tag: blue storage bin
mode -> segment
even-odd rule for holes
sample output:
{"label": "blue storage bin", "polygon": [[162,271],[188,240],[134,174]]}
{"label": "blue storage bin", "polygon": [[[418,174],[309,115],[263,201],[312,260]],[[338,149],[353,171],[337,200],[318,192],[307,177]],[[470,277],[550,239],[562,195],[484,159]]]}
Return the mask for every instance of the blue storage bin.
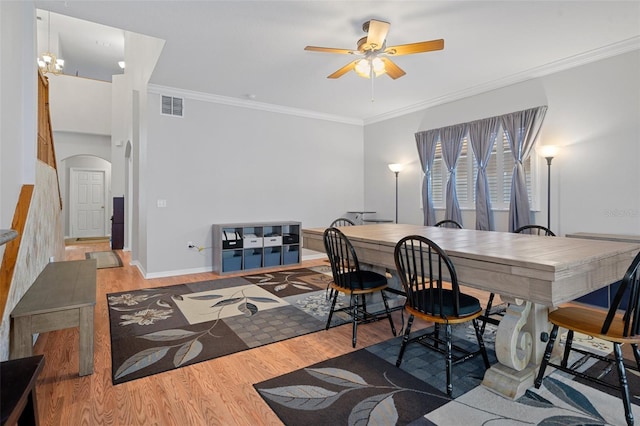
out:
{"label": "blue storage bin", "polygon": [[245,268],[246,269],[258,268],[262,266],[262,250],[245,250],[245,256],[244,260]]}
{"label": "blue storage bin", "polygon": [[298,246],[293,246],[289,247],[286,247],[283,256],[283,264],[294,264],[299,263],[299,250]]}
{"label": "blue storage bin", "polygon": [[278,266],[282,263],[280,262],[281,258],[281,252],[279,247],[277,248],[273,248],[265,249],[264,258],[264,267],[273,266]]}
{"label": "blue storage bin", "polygon": [[222,272],[237,271],[242,269],[242,251],[229,251],[223,252],[222,267]]}

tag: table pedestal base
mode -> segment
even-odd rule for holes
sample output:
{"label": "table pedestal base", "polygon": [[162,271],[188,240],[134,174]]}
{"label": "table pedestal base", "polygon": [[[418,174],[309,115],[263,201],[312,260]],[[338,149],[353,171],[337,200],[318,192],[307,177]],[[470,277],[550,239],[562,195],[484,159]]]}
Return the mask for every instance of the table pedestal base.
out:
{"label": "table pedestal base", "polygon": [[486,371],[482,384],[490,389],[499,393],[508,398],[515,400],[524,394],[526,390],[532,386],[537,372],[537,368],[529,366],[520,372],[501,364],[496,364]]}

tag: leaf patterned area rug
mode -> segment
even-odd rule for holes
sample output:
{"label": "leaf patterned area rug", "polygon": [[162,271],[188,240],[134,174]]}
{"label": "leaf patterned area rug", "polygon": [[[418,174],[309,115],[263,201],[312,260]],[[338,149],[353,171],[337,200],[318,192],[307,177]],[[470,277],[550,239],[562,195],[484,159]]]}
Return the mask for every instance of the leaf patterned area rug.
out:
{"label": "leaf patterned area rug", "polygon": [[385,425],[406,424],[451,401],[446,394],[429,384],[398,368],[365,349],[360,350],[254,385],[258,392],[285,425]]}
{"label": "leaf patterned area rug", "polygon": [[[327,424],[364,425],[369,424],[392,425],[404,425],[420,419],[426,414],[451,401],[446,392],[445,362],[443,356],[418,344],[407,345],[400,369],[395,366],[402,338],[399,336],[384,342],[254,385],[259,394],[286,425]],[[481,383],[485,370],[481,357],[477,357],[453,366],[453,398],[463,394]],[[453,327],[454,342],[457,346],[469,349],[478,348],[473,327],[464,324]],[[488,324],[484,336],[490,362],[496,362],[494,347],[496,327]]]}
{"label": "leaf patterned area rug", "polygon": [[[603,392],[579,382],[572,376],[555,370],[546,377],[540,389],[531,388],[517,400],[508,399],[480,385],[484,375],[484,367],[480,357],[453,366],[453,400],[446,396],[444,362],[443,356],[416,343],[408,346],[400,368],[394,367],[400,345],[400,336],[385,342],[278,377],[253,385],[257,392],[286,425],[331,424],[358,425],[362,424],[470,426],[479,425],[626,425],[621,398],[612,390]],[[453,331],[455,343],[461,346],[474,345],[472,327],[456,326]],[[495,327],[488,325],[484,337],[491,364],[495,363]],[[634,405],[634,417],[640,419],[640,407]],[[585,342],[591,346],[601,342]]]}
{"label": "leaf patterned area rug", "polygon": [[[330,306],[326,298],[326,286],[331,279],[329,267],[316,267],[222,279],[126,292],[107,294],[109,312],[112,355],[113,383],[117,384],[207,360],[324,329]],[[343,324],[346,318],[334,315],[332,326]]]}
{"label": "leaf patterned area rug", "polygon": [[[573,376],[555,370],[544,379],[540,389],[531,388],[526,391],[525,395],[514,401],[503,397],[481,386],[476,388],[459,398],[425,416],[423,424],[451,425],[455,424],[474,425],[516,425],[520,424],[543,425],[626,425],[622,401],[619,396],[611,395],[573,380]],[[640,407],[631,404],[635,420],[640,418]]]}

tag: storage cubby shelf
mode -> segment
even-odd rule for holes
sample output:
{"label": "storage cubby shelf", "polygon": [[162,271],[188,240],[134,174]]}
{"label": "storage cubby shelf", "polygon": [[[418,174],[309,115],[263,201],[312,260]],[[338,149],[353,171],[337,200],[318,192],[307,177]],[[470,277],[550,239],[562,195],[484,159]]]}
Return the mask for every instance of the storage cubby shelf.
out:
{"label": "storage cubby shelf", "polygon": [[295,265],[301,263],[301,249],[300,244],[301,222],[289,221],[282,222],[236,223],[213,224],[213,271],[221,274],[225,274],[247,270],[256,270],[284,265]]}

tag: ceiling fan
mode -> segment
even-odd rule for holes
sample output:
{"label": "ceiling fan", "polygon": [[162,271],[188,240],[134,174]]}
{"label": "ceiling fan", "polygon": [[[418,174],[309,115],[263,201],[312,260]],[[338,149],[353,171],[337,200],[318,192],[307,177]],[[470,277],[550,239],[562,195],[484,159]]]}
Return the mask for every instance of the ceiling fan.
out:
{"label": "ceiling fan", "polygon": [[444,49],[444,40],[440,39],[386,47],[386,37],[390,27],[390,23],[373,19],[364,23],[362,28],[368,35],[357,41],[357,50],[311,46],[306,46],[304,50],[311,51],[355,55],[360,57],[329,75],[328,78],[336,79],[353,70],[362,77],[368,78],[385,74],[394,79],[401,77],[407,73],[389,59],[392,57],[439,50]]}

